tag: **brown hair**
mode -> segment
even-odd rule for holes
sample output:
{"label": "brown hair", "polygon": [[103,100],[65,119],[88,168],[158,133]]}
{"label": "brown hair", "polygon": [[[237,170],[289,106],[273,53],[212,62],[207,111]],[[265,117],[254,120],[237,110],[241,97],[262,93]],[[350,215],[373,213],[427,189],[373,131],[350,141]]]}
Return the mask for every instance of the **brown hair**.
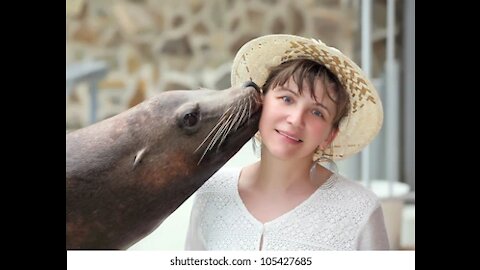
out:
{"label": "brown hair", "polygon": [[333,128],[338,128],[341,120],[347,116],[350,107],[349,96],[347,92],[338,79],[330,70],[320,63],[307,59],[293,59],[285,62],[271,69],[265,83],[262,87],[264,96],[270,89],[272,89],[279,85],[284,85],[292,76],[294,81],[297,85],[299,90],[299,94],[302,94],[304,81],[308,84],[308,88],[313,99],[317,100],[314,92],[315,81],[320,78],[328,96],[336,105],[336,113],[332,121]]}

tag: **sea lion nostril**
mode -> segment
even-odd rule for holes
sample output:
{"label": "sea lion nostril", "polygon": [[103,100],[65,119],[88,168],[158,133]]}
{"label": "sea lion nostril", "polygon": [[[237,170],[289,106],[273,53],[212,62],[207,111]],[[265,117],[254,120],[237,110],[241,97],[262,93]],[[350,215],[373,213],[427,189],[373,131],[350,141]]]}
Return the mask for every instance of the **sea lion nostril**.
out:
{"label": "sea lion nostril", "polygon": [[252,81],[248,81],[244,83],[243,86],[244,88],[249,87],[250,87],[250,86],[255,88],[258,91],[256,92],[260,92],[260,89],[257,84],[256,84]]}

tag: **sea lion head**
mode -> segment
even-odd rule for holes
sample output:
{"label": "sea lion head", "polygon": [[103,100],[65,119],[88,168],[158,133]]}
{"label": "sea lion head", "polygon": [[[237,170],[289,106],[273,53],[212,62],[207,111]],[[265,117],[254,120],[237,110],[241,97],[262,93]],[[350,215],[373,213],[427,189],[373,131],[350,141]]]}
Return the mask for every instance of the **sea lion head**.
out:
{"label": "sea lion head", "polygon": [[202,89],[198,90],[179,90],[163,92],[120,114],[82,129],[67,134],[66,187],[67,205],[67,249],[126,249],[150,233],[158,226],[236,153],[257,131],[261,110],[261,95],[258,87],[251,81],[239,87],[233,87],[222,91]]}

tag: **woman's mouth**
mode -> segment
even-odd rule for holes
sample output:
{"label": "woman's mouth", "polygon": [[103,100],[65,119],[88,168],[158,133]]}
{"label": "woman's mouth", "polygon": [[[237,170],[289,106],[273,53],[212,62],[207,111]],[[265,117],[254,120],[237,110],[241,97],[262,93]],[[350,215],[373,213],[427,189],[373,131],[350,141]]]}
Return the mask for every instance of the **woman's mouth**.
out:
{"label": "woman's mouth", "polygon": [[282,131],[275,129],[275,131],[284,137],[288,141],[296,143],[300,143],[304,141],[300,139],[293,134]]}

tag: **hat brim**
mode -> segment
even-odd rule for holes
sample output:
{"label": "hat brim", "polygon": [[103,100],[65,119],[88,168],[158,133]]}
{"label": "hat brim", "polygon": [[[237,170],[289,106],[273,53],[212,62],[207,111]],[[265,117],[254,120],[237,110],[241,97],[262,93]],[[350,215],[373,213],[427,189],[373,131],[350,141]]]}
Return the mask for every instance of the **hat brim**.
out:
{"label": "hat brim", "polygon": [[383,123],[383,110],[381,101],[377,92],[370,80],[366,77],[361,69],[350,59],[338,50],[325,44],[319,40],[311,39],[290,35],[268,35],[251,40],[242,46],[234,58],[231,75],[231,86],[237,86],[247,81],[252,81],[258,85],[263,86],[269,74],[269,69],[291,59],[308,59],[316,61],[326,66],[331,72],[335,74],[349,94],[350,102],[350,110],[348,116],[340,123],[339,132],[329,148],[323,153],[334,160],[344,159],[359,152],[375,138]]}

